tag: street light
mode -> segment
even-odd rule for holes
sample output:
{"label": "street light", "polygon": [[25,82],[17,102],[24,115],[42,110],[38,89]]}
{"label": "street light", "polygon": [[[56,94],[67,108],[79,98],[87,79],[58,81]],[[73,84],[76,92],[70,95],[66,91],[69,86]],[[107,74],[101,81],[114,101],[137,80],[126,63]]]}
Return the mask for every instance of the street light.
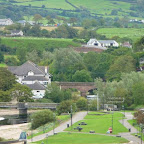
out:
{"label": "street light", "polygon": [[54,136],[55,124],[55,113],[53,113],[53,122],[54,120],[53,125],[53,134]]}
{"label": "street light", "polygon": [[140,123],[141,133],[141,144],[143,143],[143,138],[142,140],[143,136],[143,131],[144,127],[143,124]]}
{"label": "street light", "polygon": [[48,144],[48,134],[46,134],[46,144]]}
{"label": "street light", "polygon": [[32,127],[33,119],[31,119],[31,143],[33,140],[33,131]]}
{"label": "street light", "polygon": [[72,130],[72,113],[73,109],[72,108],[72,104],[71,107],[71,132]]}

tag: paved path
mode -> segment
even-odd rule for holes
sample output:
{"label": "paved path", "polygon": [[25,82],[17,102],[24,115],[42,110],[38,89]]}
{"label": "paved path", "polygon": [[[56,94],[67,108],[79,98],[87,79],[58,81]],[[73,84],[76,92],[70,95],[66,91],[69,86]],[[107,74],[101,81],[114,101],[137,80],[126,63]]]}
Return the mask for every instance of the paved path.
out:
{"label": "paved path", "polygon": [[137,129],[136,129],[131,125],[129,124],[127,120],[129,120],[133,119],[133,114],[132,116],[131,112],[126,112],[125,114],[125,118],[127,118],[119,121],[121,123],[128,129],[130,128],[131,130],[131,132],[125,133],[119,133],[119,135],[122,135],[120,136],[128,140],[133,144],[141,144],[141,139],[132,135],[132,133],[137,133]]}
{"label": "paved path", "polygon": [[[84,118],[87,114],[87,112],[79,112],[77,113],[73,116],[72,121],[73,124],[76,123],[76,122],[81,120],[84,119]],[[53,135],[53,130],[50,131],[50,132],[37,136],[33,137],[32,142],[31,139],[27,141],[28,143],[33,142],[39,141],[44,139],[45,137],[46,139],[46,134],[51,135]],[[55,127],[55,131],[56,133],[63,132],[65,128],[66,129],[67,128],[67,124],[71,125],[69,124],[71,124],[71,120],[69,120],[63,123],[59,126],[56,128]]]}

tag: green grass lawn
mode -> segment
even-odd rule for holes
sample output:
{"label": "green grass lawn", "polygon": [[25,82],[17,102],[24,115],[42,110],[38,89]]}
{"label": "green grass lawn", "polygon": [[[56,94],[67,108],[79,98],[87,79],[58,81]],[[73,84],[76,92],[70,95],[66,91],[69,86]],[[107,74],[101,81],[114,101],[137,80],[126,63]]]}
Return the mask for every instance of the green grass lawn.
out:
{"label": "green grass lawn", "polygon": [[99,34],[105,35],[106,37],[111,38],[114,36],[118,36],[122,38],[122,37],[126,37],[130,38],[135,41],[136,40],[142,37],[143,35],[144,37],[144,28],[139,29],[133,28],[100,28],[102,29],[98,29],[97,32]]}
{"label": "green grass lawn", "polygon": [[108,143],[124,143],[128,142],[128,141],[122,138],[120,138],[109,136],[99,135],[91,134],[87,134],[73,133],[69,133],[71,134],[64,132],[66,133],[58,133],[58,135],[56,135],[48,137],[48,139],[43,140],[36,143],[35,141],[35,144],[42,144],[40,143],[44,142],[44,144],[48,143],[49,144],[93,144]]}
{"label": "green grass lawn", "polygon": [[[73,123],[73,128],[77,127],[80,122],[84,122],[88,124],[79,126],[83,128],[81,132],[89,132],[91,130],[95,131],[95,133],[99,133],[106,134],[107,130],[108,132],[109,127],[112,127],[112,114],[98,115],[93,115],[95,114],[90,115],[90,114],[88,115],[83,119],[85,120],[82,120],[74,124]],[[119,113],[120,112],[115,112],[113,115],[113,134],[117,134],[123,132],[128,132],[128,130],[118,121],[123,118],[123,114]],[[71,127],[69,128],[67,128],[66,131],[71,131]],[[78,130],[74,130],[72,131],[76,131]]]}
{"label": "green grass lawn", "polygon": [[7,65],[3,63],[0,63],[0,67],[6,67]]}

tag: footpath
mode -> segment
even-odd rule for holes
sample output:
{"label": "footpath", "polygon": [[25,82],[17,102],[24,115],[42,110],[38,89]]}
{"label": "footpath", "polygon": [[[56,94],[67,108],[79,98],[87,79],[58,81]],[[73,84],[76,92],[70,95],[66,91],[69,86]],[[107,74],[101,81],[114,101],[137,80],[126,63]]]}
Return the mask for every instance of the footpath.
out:
{"label": "footpath", "polygon": [[[30,142],[34,142],[39,141],[45,139],[47,134],[49,135],[47,136],[53,135],[53,130],[50,131],[50,132],[37,136],[36,136],[31,139],[27,140],[27,143],[29,144]],[[79,112],[75,114],[72,118],[72,124],[76,123],[76,122],[84,119],[84,118],[87,114],[87,112]],[[71,125],[71,120],[69,120],[65,122],[61,124],[59,124],[61,125],[56,128],[55,127],[55,131],[54,129],[55,133],[63,132],[65,128],[66,129],[67,128],[67,124]]]}
{"label": "footpath", "polygon": [[119,133],[119,135],[122,135],[120,136],[130,141],[131,144],[141,144],[141,139],[137,137],[132,135],[133,133],[137,133],[137,129],[133,127],[133,126],[128,123],[128,119],[129,120],[133,119],[133,114],[132,116],[131,112],[126,112],[125,114],[125,118],[127,118],[119,121],[119,122],[124,125],[127,129],[131,129],[131,131],[126,133]]}

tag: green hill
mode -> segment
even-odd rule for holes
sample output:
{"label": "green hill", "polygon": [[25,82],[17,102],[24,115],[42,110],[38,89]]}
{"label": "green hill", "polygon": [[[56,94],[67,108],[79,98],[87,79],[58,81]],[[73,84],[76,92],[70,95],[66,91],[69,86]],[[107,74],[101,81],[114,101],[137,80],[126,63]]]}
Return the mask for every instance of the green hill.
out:
{"label": "green hill", "polygon": [[[63,10],[67,10],[75,12],[79,12],[83,11],[84,12],[88,12],[93,15],[101,16],[106,17],[117,17],[130,16],[128,17],[133,18],[135,17],[140,18],[144,17],[143,11],[144,7],[144,3],[143,1],[131,0],[0,0],[0,3],[5,4],[23,6],[34,8],[43,8],[43,10],[48,10],[46,9],[53,10],[57,10],[61,11]],[[63,14],[66,15],[67,17],[67,14]],[[55,13],[57,13],[56,11]],[[1,13],[0,15],[1,17]]]}

